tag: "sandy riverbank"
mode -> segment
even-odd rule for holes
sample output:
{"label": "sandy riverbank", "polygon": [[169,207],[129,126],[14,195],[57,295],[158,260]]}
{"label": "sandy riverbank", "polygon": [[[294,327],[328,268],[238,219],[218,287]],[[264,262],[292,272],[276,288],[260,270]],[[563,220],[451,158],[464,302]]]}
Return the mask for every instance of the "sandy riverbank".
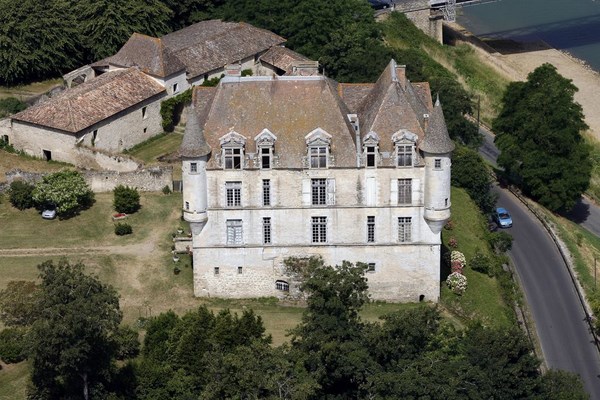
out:
{"label": "sandy riverbank", "polygon": [[468,39],[466,41],[475,46],[494,67],[505,75],[511,80],[525,80],[528,74],[543,63],[550,63],[555,66],[560,74],[573,81],[573,83],[579,90],[575,95],[575,100],[582,106],[586,122],[589,126],[591,135],[600,141],[600,74],[589,67],[582,61],[573,57],[566,53],[555,49],[543,42],[527,43],[519,43],[512,41],[480,41],[482,47],[475,44],[478,40],[474,38],[471,34],[458,24],[450,23],[448,27]]}

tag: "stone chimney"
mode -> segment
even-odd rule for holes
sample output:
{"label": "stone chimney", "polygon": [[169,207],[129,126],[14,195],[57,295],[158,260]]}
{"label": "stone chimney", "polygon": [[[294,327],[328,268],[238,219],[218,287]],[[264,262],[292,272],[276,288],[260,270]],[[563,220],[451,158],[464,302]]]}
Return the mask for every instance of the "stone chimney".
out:
{"label": "stone chimney", "polygon": [[292,68],[291,75],[296,76],[309,76],[318,75],[319,64],[318,61],[292,61]]}
{"label": "stone chimney", "polygon": [[424,132],[426,132],[428,128],[429,124],[429,120],[430,116],[429,114],[423,114],[423,128]]}

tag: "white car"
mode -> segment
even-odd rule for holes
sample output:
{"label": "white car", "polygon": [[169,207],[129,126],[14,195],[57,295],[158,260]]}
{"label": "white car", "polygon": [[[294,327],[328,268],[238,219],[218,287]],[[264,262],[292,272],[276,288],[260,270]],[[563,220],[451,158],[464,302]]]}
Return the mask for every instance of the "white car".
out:
{"label": "white car", "polygon": [[57,215],[56,210],[55,208],[47,208],[42,211],[42,218],[47,219],[54,219],[56,216]]}

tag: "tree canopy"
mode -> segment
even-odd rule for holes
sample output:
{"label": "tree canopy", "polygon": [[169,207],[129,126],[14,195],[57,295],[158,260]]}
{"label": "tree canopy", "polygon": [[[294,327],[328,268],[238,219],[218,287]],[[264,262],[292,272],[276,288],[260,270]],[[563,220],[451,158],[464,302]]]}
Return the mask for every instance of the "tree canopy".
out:
{"label": "tree canopy", "polygon": [[32,196],[36,203],[43,206],[52,205],[56,206],[58,214],[65,215],[69,215],[74,213],[81,208],[91,205],[94,199],[94,194],[89,187],[80,173],[76,171],[65,170],[46,175],[43,177],[42,181],[38,183],[33,191]]}
{"label": "tree canopy", "polygon": [[581,106],[573,100],[577,89],[570,80],[561,76],[552,64],[544,64],[531,72],[525,82],[514,82],[509,85],[503,99],[503,108],[493,123],[493,128],[496,134],[496,144],[501,152],[497,162],[523,191],[553,211],[571,209],[589,185],[592,167],[589,148],[580,133],[587,128]]}

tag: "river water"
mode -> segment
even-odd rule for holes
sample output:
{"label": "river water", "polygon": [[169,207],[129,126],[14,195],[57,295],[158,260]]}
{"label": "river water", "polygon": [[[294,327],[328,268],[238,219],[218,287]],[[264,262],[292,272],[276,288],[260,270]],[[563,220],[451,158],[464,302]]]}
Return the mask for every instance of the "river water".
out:
{"label": "river water", "polygon": [[566,51],[583,61],[600,73],[600,0],[498,0],[496,2],[459,8],[457,14],[457,22],[468,30],[480,37],[510,39],[527,42],[531,41],[542,40],[557,49]]}

